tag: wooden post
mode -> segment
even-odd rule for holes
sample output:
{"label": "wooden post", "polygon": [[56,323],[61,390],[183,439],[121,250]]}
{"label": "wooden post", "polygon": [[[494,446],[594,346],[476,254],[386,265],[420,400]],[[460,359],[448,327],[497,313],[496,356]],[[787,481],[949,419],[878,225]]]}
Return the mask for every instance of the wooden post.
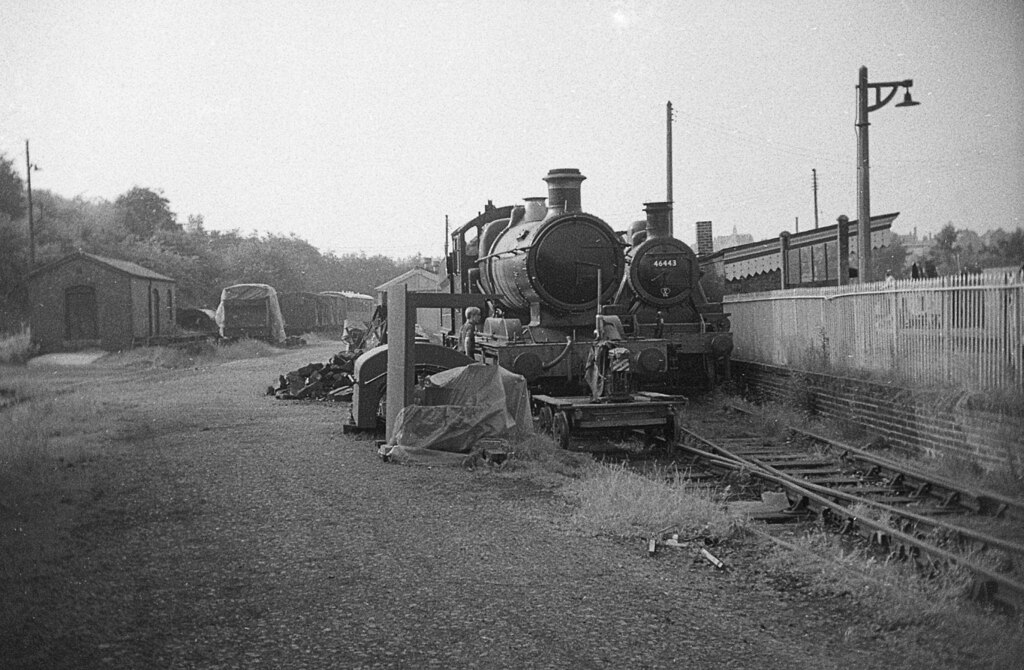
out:
{"label": "wooden post", "polygon": [[780,266],[781,276],[780,289],[786,289],[789,287],[788,277],[789,273],[789,247],[790,235],[787,231],[783,231],[779,236],[780,258]]}
{"label": "wooden post", "polygon": [[842,286],[847,285],[849,281],[849,221],[847,216],[842,215],[837,218],[837,254],[838,258],[837,279],[837,285]]}
{"label": "wooden post", "polygon": [[[386,401],[386,440],[390,443],[397,425],[396,418],[401,409],[411,404],[415,382],[414,339],[415,307],[409,302],[406,284],[398,284],[388,289],[388,353]],[[399,379],[402,383],[393,383]]]}

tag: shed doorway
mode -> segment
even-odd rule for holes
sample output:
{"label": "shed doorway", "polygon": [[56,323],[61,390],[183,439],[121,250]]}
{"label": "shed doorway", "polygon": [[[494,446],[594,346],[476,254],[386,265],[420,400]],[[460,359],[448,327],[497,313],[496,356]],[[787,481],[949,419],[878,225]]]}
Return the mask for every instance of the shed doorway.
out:
{"label": "shed doorway", "polygon": [[65,289],[65,331],[67,340],[93,340],[98,339],[98,319],[95,287],[90,286],[73,286]]}
{"label": "shed doorway", "polygon": [[160,296],[158,289],[153,288],[151,291],[149,310],[150,321],[149,328],[149,337],[160,336],[160,323],[161,319]]}

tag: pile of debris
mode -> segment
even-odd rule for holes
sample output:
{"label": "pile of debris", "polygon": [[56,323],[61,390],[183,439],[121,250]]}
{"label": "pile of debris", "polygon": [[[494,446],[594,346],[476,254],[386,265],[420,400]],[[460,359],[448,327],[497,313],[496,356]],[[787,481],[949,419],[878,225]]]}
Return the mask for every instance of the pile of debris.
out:
{"label": "pile of debris", "polygon": [[336,354],[326,363],[311,363],[296,370],[280,376],[277,387],[269,386],[266,395],[273,395],[278,400],[309,399],[344,401],[351,401],[354,382],[353,372],[355,360],[362,352],[352,352],[344,351]]}

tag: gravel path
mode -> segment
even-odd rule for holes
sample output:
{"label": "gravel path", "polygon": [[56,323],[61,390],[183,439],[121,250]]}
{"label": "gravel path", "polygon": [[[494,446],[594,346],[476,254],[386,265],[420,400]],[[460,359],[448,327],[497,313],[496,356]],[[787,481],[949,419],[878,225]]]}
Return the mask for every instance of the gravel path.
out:
{"label": "gravel path", "polygon": [[648,557],[641,542],[582,536],[568,522],[570,507],[561,495],[520,477],[487,471],[405,467],[380,462],[372,438],[342,435],[347,412],[338,405],[273,401],[261,392],[279,373],[330,356],[330,350],[310,349],[275,358],[230,363],[203,370],[101,376],[93,391],[116,409],[99,441],[104,456],[84,460],[68,473],[68,489],[54,504],[56,541],[31,568],[19,553],[18,536],[3,535],[7,565],[0,583],[10,626],[0,636],[0,667],[239,668],[936,668],[938,659],[897,652],[876,630],[869,639],[850,631],[871,630],[867,614],[824,602],[795,600],[735,573],[720,573],[677,552]]}

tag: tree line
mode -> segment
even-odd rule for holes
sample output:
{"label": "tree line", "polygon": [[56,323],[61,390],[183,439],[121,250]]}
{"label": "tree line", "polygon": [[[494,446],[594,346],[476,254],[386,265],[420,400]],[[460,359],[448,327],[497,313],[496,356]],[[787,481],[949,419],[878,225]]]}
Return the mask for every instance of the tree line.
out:
{"label": "tree line", "polygon": [[958,229],[950,222],[934,235],[926,253],[916,260],[912,259],[911,253],[899,236],[894,234],[887,246],[873,250],[871,258],[872,277],[879,280],[887,276],[902,279],[915,277],[913,266],[917,266],[917,277],[954,275],[978,273],[985,269],[996,268],[1021,269],[1024,262],[1024,230],[1018,228],[1008,232],[1000,228],[981,235],[970,229]]}
{"label": "tree line", "polygon": [[28,272],[76,251],[131,261],[177,281],[179,304],[185,307],[216,308],[222,287],[240,283],[266,283],[281,292],[344,290],[372,294],[375,287],[412,268],[432,266],[433,259],[418,255],[400,260],[378,255],[325,253],[294,235],[206,231],[202,215],[189,215],[182,224],[161,190],[137,186],[112,201],[103,199],[69,198],[44,190],[33,189],[33,228],[35,232],[35,264],[31,268],[27,194],[23,182],[10,159],[0,153],[0,333],[14,331],[29,320]]}
{"label": "tree line", "polygon": [[999,229],[979,236],[976,232],[969,230],[957,230],[950,221],[935,236],[927,258],[935,264],[938,274],[945,275],[968,273],[975,273],[987,268],[1021,268],[1024,261],[1024,230],[1018,228],[1009,232]]}

